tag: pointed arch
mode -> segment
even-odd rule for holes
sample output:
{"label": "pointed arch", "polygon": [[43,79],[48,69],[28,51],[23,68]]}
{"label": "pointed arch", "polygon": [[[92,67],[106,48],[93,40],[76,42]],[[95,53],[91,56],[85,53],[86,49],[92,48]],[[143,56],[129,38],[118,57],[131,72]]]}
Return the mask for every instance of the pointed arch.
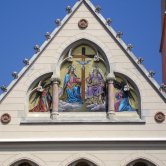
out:
{"label": "pointed arch", "polygon": [[70,166],[70,164],[75,163],[77,161],[89,161],[89,162],[94,164],[96,166],[105,166],[105,163],[99,159],[95,156],[87,153],[78,153],[73,155],[72,155],[67,158],[61,163],[60,162],[59,166]]}
{"label": "pointed arch", "polygon": [[65,54],[73,47],[75,47],[80,44],[88,44],[93,47],[98,49],[101,53],[107,65],[108,71],[109,73],[110,69],[110,59],[106,58],[109,57],[111,57],[110,51],[104,43],[98,38],[97,38],[90,34],[84,32],[72,37],[68,40],[62,44],[56,52],[55,54],[56,54],[55,64],[57,64],[55,68],[55,66],[52,66],[52,68],[54,71],[54,75],[58,76],[60,75],[59,70],[60,72],[60,68],[61,62]]}
{"label": "pointed arch", "polygon": [[131,154],[127,156],[127,157],[123,159],[119,165],[122,166],[131,166],[129,165],[133,166],[131,164],[138,162],[136,161],[141,161],[146,163],[153,164],[149,166],[164,166],[164,163],[160,162],[162,161],[160,160],[153,155],[148,154],[144,153],[134,153],[136,154]]}
{"label": "pointed arch", "polygon": [[69,166],[97,166],[97,165],[93,163],[88,160],[83,159],[79,159],[79,160],[73,162],[68,165]]}
{"label": "pointed arch", "polygon": [[[50,98],[49,103],[46,103],[49,105],[47,111],[46,110],[43,112],[47,112],[50,113],[50,106],[51,108],[50,104],[52,103],[52,98],[51,91],[52,93],[51,81],[51,77],[53,73],[52,72],[48,73],[40,74],[42,73],[36,73],[35,78],[35,80],[33,75],[31,80],[31,78],[29,78],[30,82],[29,80],[29,85],[27,90],[26,99],[26,109],[27,113],[32,112],[42,112],[40,107],[40,111],[39,109],[39,102],[41,106],[40,100],[42,93],[46,93],[44,92],[45,90],[43,89],[46,89],[48,86],[48,93]],[[41,90],[44,90],[43,92],[38,90],[37,89],[37,88],[41,88]],[[40,92],[41,93],[37,98],[37,94]]]}
{"label": "pointed arch", "polygon": [[93,48],[97,53],[98,50],[101,54],[101,55],[105,62],[108,72],[110,71],[110,68],[108,59],[105,52],[100,46],[101,45],[96,44],[96,42],[94,42],[88,39],[84,38],[83,38],[81,39],[80,39],[72,43],[67,47],[66,47],[59,58],[59,62],[57,63],[61,64],[60,63],[64,57],[70,49],[78,47],[79,45],[83,45],[84,44],[89,46]]}
{"label": "pointed arch", "polygon": [[26,154],[28,153],[24,154],[19,154],[12,157],[3,162],[2,166],[14,166],[14,164],[16,164],[20,162],[27,162],[35,164],[33,165],[36,166],[47,166],[47,164],[39,158],[34,155],[30,154]]}
{"label": "pointed arch", "polygon": [[142,112],[142,100],[141,100],[143,95],[143,91],[142,91],[144,84],[143,84],[141,79],[134,71],[130,70],[127,69],[122,67],[120,68],[119,68],[115,66],[114,67],[114,72],[123,76],[130,80],[132,84],[133,84],[136,89],[138,93],[138,96],[140,100],[139,102],[140,102],[139,106],[140,112],[140,118],[141,116],[141,119],[144,114],[144,112]]}
{"label": "pointed arch", "polygon": [[129,76],[122,73],[116,72],[114,72],[116,78],[116,82],[118,77],[125,81],[127,84],[130,84],[128,85],[132,87],[130,87],[133,94],[134,95],[133,98],[136,99],[135,102],[137,106],[137,112],[141,118],[141,95],[139,89],[139,88],[135,82],[134,83],[134,79],[133,81]]}
{"label": "pointed arch", "polygon": [[157,166],[155,164],[147,160],[140,158],[138,159],[133,161],[128,164],[127,166]]}
{"label": "pointed arch", "polygon": [[11,166],[40,166],[35,163],[29,160],[21,160],[19,161],[18,161],[12,164]]}
{"label": "pointed arch", "polygon": [[[110,67],[107,55],[105,53],[101,47],[92,41],[84,38],[71,42],[67,47],[66,46],[60,56],[56,66],[54,67],[54,71],[53,78],[60,78],[60,91],[62,92],[59,98],[60,100],[60,110],[65,111],[79,111],[86,110],[90,111],[95,111],[97,110],[102,112],[107,110],[105,105],[106,101],[106,77],[110,71]],[[97,108],[91,108],[93,103],[96,103],[100,106]],[[68,108],[64,107],[64,102],[71,105]],[[94,90],[96,84],[100,82],[101,86],[97,86],[97,90]],[[96,76],[96,83],[93,83],[92,80]],[[78,104],[72,104],[76,102]],[[70,80],[69,84],[67,82]],[[89,85],[93,85],[92,87]],[[86,65],[86,70],[85,68]],[[80,85],[81,82],[81,87]]]}

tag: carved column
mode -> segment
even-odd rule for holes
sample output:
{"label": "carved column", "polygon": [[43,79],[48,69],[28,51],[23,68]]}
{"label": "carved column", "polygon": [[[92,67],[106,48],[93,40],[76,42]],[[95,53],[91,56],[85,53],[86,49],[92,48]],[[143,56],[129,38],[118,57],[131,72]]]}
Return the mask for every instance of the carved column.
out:
{"label": "carved column", "polygon": [[109,73],[107,77],[108,91],[108,114],[110,114],[114,113],[114,109],[115,111],[114,107],[115,101],[114,100],[115,96],[114,89],[114,84],[115,76],[113,72],[111,73]]}
{"label": "carved column", "polygon": [[53,81],[52,88],[52,92],[53,90],[52,95],[53,93],[52,100],[52,108],[51,119],[55,119],[57,116],[58,115],[59,115],[58,111],[59,99],[59,90],[58,92],[59,88],[60,80],[59,78],[52,78],[52,83]]}

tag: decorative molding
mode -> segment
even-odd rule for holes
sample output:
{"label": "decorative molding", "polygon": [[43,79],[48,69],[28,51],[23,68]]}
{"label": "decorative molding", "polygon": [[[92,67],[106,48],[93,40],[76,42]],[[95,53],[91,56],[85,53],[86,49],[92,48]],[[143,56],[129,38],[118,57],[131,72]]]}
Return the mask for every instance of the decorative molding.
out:
{"label": "decorative molding", "polygon": [[107,82],[112,81],[114,81],[116,79],[115,76],[114,72],[110,72],[107,76]]}
{"label": "decorative molding", "polygon": [[[90,125],[90,124],[92,125],[96,125],[111,124],[115,124],[119,125],[124,124],[138,124],[142,125],[146,123],[145,120],[137,119],[139,120],[131,120],[133,119],[129,120],[112,120],[115,118],[111,116],[111,118],[107,118],[107,120],[97,120],[99,119],[93,120],[88,119],[86,120],[71,120],[73,119],[64,120],[60,119],[60,115],[61,115],[60,113],[58,114],[56,114],[56,118],[57,116],[58,115],[59,115],[59,118],[55,120],[48,120],[50,119],[46,120],[24,120],[19,123],[22,125],[51,125],[55,124],[60,125],[64,124],[69,125],[75,124]],[[116,116],[114,112],[115,117],[116,119]]]}
{"label": "decorative molding", "polygon": [[26,154],[21,153],[17,155],[15,155],[12,157],[10,157],[10,158],[3,162],[2,166],[11,166],[13,164],[18,162],[22,160],[26,160],[34,163],[40,166],[47,166],[47,164],[43,161],[37,157],[34,157],[36,156],[31,154],[25,153]]}
{"label": "decorative molding", "polygon": [[78,23],[78,27],[83,30],[87,28],[88,26],[88,21],[85,19],[81,19]]}
{"label": "decorative molding", "polygon": [[[130,138],[124,137],[118,138],[120,137],[112,138],[86,138],[88,137],[82,138],[51,138],[45,137],[47,138],[37,138],[29,139],[31,138],[23,139],[25,138],[17,139],[0,139],[0,143],[27,143],[25,142],[32,143],[36,142],[38,143],[43,142],[47,143],[47,142],[51,143],[52,142],[58,142],[56,143],[63,142],[70,142],[68,143],[75,142],[73,143],[80,142],[91,142],[95,143],[102,142],[120,142],[129,143],[134,142],[135,145],[135,142],[139,142],[144,143],[148,142],[151,143],[160,143],[166,145],[166,137],[160,138],[155,137],[153,138],[149,137],[143,138]],[[160,145],[156,144],[157,147]],[[151,146],[150,144],[149,146]]]}
{"label": "decorative molding", "polygon": [[165,114],[162,112],[158,112],[154,115],[156,116],[154,117],[156,122],[161,123],[165,121]]}
{"label": "decorative molding", "polygon": [[54,84],[58,84],[59,85],[61,81],[59,77],[54,77],[54,74],[51,78],[51,80],[53,83]]}
{"label": "decorative molding", "polygon": [[2,115],[1,118],[1,123],[3,124],[7,124],[11,121],[11,117],[10,114],[6,113]]}
{"label": "decorative molding", "polygon": [[133,153],[135,154],[130,154],[120,162],[119,166],[126,166],[132,162],[140,159],[143,160],[147,161],[157,166],[164,166],[164,164],[157,158],[153,156],[146,153],[138,152]]}
{"label": "decorative molding", "polygon": [[94,155],[92,155],[88,153],[76,153],[78,154],[73,154],[71,155],[67,158],[59,165],[57,166],[66,166],[71,164],[79,160],[86,160],[98,166],[105,166],[105,163],[99,159]]}

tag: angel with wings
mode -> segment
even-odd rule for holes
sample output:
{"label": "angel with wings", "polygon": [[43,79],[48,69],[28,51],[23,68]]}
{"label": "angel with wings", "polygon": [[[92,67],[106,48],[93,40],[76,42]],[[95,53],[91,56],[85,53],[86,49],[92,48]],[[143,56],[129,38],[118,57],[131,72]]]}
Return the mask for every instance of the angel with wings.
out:
{"label": "angel with wings", "polygon": [[36,87],[31,91],[30,96],[30,100],[33,96],[32,102],[31,100],[31,104],[35,105],[31,110],[30,108],[29,112],[47,112],[51,111],[52,99],[52,97],[49,90],[50,90],[51,84],[52,83],[48,84],[45,82],[40,81],[37,87]]}
{"label": "angel with wings", "polygon": [[133,111],[136,111],[137,105],[136,107],[136,102],[134,96],[135,92],[133,91],[135,91],[130,85],[127,80],[124,80],[120,82],[119,81],[115,81],[114,84],[115,88],[119,91],[115,94],[116,103],[115,101],[115,112]]}

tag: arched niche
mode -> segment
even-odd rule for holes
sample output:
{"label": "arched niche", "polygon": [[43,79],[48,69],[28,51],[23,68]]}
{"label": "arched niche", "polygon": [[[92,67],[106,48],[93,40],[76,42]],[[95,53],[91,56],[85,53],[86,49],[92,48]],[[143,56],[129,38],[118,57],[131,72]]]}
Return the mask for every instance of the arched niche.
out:
{"label": "arched niche", "polygon": [[130,79],[130,78],[123,74],[119,73],[115,73],[114,87],[115,89],[114,94],[115,100],[115,104],[114,106],[115,112],[136,112],[140,117],[141,115],[141,100],[140,93],[138,88],[134,82],[134,81]]}
{"label": "arched niche", "polygon": [[63,52],[62,52],[57,65],[58,65],[59,68],[59,70],[64,61],[65,57],[67,57],[68,54],[69,56],[69,52],[78,47],[81,45],[85,45],[90,47],[95,50],[96,54],[98,52],[104,61],[104,62],[106,66],[107,72],[109,73],[111,69],[110,68],[109,62],[106,54],[104,50],[100,48],[100,46],[91,41],[87,39],[82,39],[78,40],[74,42],[64,49]]}
{"label": "arched niche", "polygon": [[156,166],[156,165],[149,161],[144,159],[138,159],[136,160],[131,162],[126,166]]}
{"label": "arched niche", "polygon": [[69,166],[97,166],[97,165],[89,161],[84,159],[79,159],[81,160],[78,160],[68,165]]}
{"label": "arched niche", "polygon": [[73,43],[70,47],[66,49],[61,57],[59,70],[61,82],[59,88],[60,93],[59,100],[59,111],[64,112],[94,112],[99,111],[101,112],[106,111],[106,79],[108,72],[109,74],[110,68],[107,59],[103,51],[97,46],[89,41],[85,40],[81,40]]}
{"label": "arched niche", "polygon": [[22,161],[17,161],[17,162],[10,165],[11,166],[40,166],[35,163],[31,161],[27,160],[20,160]]}
{"label": "arched niche", "polygon": [[51,112],[52,108],[52,83],[51,79],[52,73],[48,73],[46,74],[41,76],[34,81],[31,85],[28,91],[28,95],[27,93],[28,99],[28,112],[33,113],[38,112]]}

